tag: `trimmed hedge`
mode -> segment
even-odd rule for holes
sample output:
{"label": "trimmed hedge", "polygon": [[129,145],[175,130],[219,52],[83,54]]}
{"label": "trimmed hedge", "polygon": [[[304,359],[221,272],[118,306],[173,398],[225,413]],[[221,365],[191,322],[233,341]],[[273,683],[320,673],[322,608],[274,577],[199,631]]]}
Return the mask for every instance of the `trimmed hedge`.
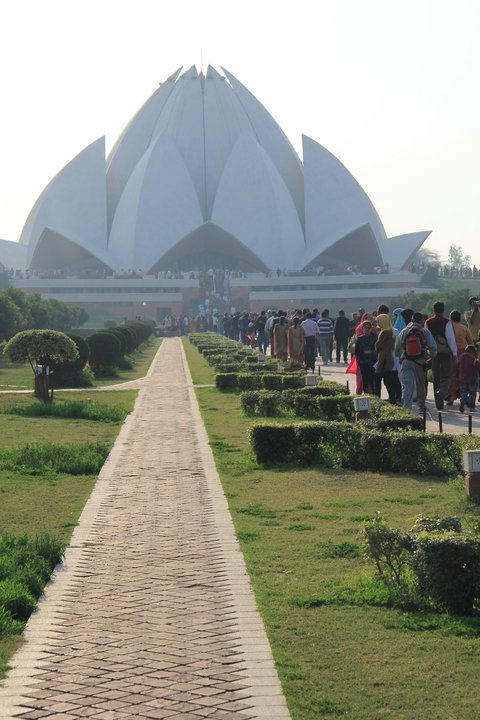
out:
{"label": "trimmed hedge", "polygon": [[246,415],[261,415],[266,417],[270,417],[277,414],[281,401],[282,393],[277,391],[271,391],[266,390],[262,391],[254,391],[242,393],[240,398],[242,409]]}
{"label": "trimmed hedge", "polygon": [[[276,374],[268,372],[262,372],[260,367],[260,371],[245,373],[217,373],[215,377],[216,388],[222,391],[235,389],[246,390],[254,390],[267,389],[272,390],[297,388],[304,387],[304,375],[284,374],[280,373]],[[230,376],[227,378],[223,377],[226,375]]]}
{"label": "trimmed hedge", "polygon": [[[455,436],[446,434],[436,435],[419,432],[383,432],[344,422],[318,421],[316,422],[294,423],[280,426],[265,423],[252,425],[249,432],[252,448],[259,463],[291,462],[306,465],[319,464],[334,465],[352,469],[386,472],[400,472],[441,476],[456,475],[462,468],[462,445]],[[279,455],[277,444],[280,428],[285,447]]]}

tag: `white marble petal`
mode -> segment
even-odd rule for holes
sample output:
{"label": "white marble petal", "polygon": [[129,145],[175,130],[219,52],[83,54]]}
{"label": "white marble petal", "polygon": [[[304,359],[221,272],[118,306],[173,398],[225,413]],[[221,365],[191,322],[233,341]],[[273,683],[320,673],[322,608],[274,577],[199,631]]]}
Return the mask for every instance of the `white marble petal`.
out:
{"label": "white marble petal", "polygon": [[157,140],[146,152],[132,174],[121,197],[113,223],[109,241],[109,249],[117,256],[122,268],[148,270],[179,240],[203,223],[203,216],[200,208],[196,191],[179,150],[168,135],[160,135]]}
{"label": "white marble petal", "polygon": [[305,210],[305,233],[307,248],[316,254],[362,225],[369,224],[378,243],[387,237],[376,210],[365,192],[352,175],[334,155],[310,138],[303,135]]}
{"label": "white marble petal", "polygon": [[413,258],[432,231],[418,231],[384,239],[380,244],[380,246],[385,263],[388,263],[391,270],[407,270]]}
{"label": "white marble petal", "polygon": [[172,91],[176,87],[175,83],[181,68],[171,75],[150,97],[130,121],[115,143],[107,158],[107,192],[108,214],[108,227],[110,227],[120,197],[131,173],[151,142],[159,115]]}
{"label": "white marble petal", "polygon": [[[108,265],[107,252],[105,155],[105,139],[102,137],[87,147],[63,168],[52,180],[39,197],[29,215],[21,234],[20,243],[28,246],[26,261],[27,268],[35,251],[36,245],[47,226],[59,234],[69,238]],[[61,258],[58,258],[58,265],[61,266]]]}
{"label": "white marble petal", "polygon": [[212,221],[235,237],[259,257],[268,268],[285,267],[289,269],[297,269],[305,248],[302,229],[294,203],[273,162],[250,134],[242,134],[238,139],[227,163],[217,193],[212,215]]}
{"label": "white marble petal", "polygon": [[274,163],[293,199],[302,227],[304,223],[304,204],[302,164],[292,145],[280,127],[266,109],[248,89],[231,73],[222,67],[224,72],[241,103],[251,123],[255,135],[261,145]]}

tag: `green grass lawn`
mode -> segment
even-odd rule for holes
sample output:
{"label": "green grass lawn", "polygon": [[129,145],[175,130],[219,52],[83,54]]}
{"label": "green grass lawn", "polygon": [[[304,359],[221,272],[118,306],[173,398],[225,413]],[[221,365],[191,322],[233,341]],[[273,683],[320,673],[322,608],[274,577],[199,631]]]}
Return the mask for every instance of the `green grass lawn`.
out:
{"label": "green grass lawn", "polygon": [[[31,536],[47,533],[63,540],[68,541],[97,478],[91,475],[75,476],[55,473],[35,475],[0,470],[0,533],[25,533]],[[104,422],[46,417],[26,417],[0,414],[0,450],[20,447],[26,444],[47,443],[63,444],[79,442],[105,443],[112,446],[121,426],[122,422]],[[137,394],[136,390],[96,392],[92,394],[92,402],[104,405],[119,404],[131,411]],[[21,641],[17,636],[0,639],[0,678],[5,673],[9,657]],[[35,401],[31,395],[9,393],[0,396],[0,403],[7,405],[30,404]],[[88,397],[88,393],[57,393],[54,402],[59,403]]]}
{"label": "green grass lawn", "polygon": [[[196,392],[229,505],[273,651],[293,720],[317,720],[346,717],[350,720],[430,720],[434,718],[468,720],[477,715],[475,687],[480,670],[480,623],[475,620],[456,620],[444,615],[422,615],[382,607],[346,605],[341,603],[341,590],[372,570],[362,554],[360,533],[363,521],[381,511],[392,526],[408,529],[418,514],[478,517],[480,508],[466,502],[463,481],[401,475],[383,475],[334,469],[282,467],[265,469],[256,463],[248,445],[247,429],[252,420],[242,415],[238,393],[220,393],[215,388],[199,388]],[[194,347],[186,340],[185,348],[195,382],[212,383],[214,374]]]}

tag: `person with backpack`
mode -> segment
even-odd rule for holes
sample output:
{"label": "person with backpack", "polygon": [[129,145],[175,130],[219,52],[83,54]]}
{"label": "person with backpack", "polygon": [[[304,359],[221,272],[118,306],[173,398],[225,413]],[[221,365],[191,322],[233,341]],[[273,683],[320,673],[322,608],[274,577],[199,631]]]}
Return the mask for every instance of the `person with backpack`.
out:
{"label": "person with backpack", "polygon": [[414,396],[416,390],[418,408],[420,413],[423,413],[425,408],[426,392],[425,374],[427,361],[431,356],[432,360],[437,355],[437,345],[430,331],[423,324],[423,317],[421,313],[414,313],[412,320],[398,335],[395,342],[395,354],[401,361],[400,378],[402,386],[402,406],[411,410]]}
{"label": "person with backpack", "polygon": [[431,333],[437,345],[437,353],[432,359],[432,371],[435,403],[438,410],[442,410],[444,406],[445,395],[447,395],[452,376],[456,367],[457,347],[452,323],[449,319],[444,317],[445,306],[443,302],[438,301],[433,306],[434,314],[426,320],[425,325]]}

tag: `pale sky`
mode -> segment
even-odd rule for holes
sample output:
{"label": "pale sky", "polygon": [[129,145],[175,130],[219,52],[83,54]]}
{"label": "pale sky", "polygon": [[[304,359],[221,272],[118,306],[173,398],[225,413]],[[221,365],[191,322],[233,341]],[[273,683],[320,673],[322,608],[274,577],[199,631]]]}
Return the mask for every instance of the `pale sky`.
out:
{"label": "pale sky", "polygon": [[446,258],[450,244],[457,244],[480,265],[480,41],[480,0],[244,0],[237,2],[210,0],[177,3],[158,0],[0,0],[1,131],[0,136],[0,239],[18,240],[27,215],[44,187],[70,160],[98,137],[106,135],[107,153],[131,117],[163,81],[179,67],[225,66],[255,95],[280,125],[300,155],[302,132],[323,145],[347,167],[371,198],[389,236],[427,229],[434,230],[427,244]]}

